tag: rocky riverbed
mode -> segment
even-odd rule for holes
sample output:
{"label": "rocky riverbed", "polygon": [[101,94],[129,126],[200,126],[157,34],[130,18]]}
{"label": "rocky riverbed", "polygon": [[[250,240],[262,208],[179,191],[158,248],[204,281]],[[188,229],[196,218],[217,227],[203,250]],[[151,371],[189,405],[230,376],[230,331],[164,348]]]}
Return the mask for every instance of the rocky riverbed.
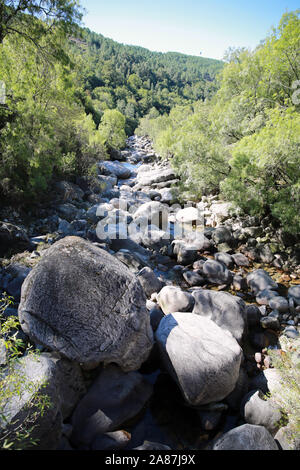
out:
{"label": "rocky riverbed", "polygon": [[[169,163],[155,154],[148,138],[131,136],[127,149],[115,155],[116,160],[99,162],[97,183],[78,178],[75,184],[58,181],[48,205],[26,214],[2,209],[0,220],[0,290],[14,297],[15,304],[4,311],[3,316],[18,315],[22,329],[17,333],[27,346],[18,365],[28,383],[46,380],[47,385],[40,391],[50,397],[52,406],[43,416],[34,416],[34,436],[38,441],[36,448],[55,449],[257,449],[299,448],[299,436],[291,442],[288,438],[289,420],[274,398],[282,386],[280,373],[272,364],[269,350],[282,354],[292,351],[296,368],[299,361],[300,288],[299,241],[281,228],[272,225],[271,219],[245,216],[216,196],[203,196],[201,201],[182,200],[177,187],[179,182]],[[29,412],[26,408],[32,397],[25,390],[21,398],[12,396],[5,412],[8,426],[14,427]],[[1,344],[0,367],[6,368],[6,348]],[[37,347],[41,354],[36,358],[26,352],[30,345]]]}

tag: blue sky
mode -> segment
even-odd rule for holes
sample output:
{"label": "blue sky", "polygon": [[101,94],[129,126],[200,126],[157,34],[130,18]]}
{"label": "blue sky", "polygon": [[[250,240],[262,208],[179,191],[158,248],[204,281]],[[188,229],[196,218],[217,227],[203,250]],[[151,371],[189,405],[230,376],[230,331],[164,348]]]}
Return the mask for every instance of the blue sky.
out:
{"label": "blue sky", "polygon": [[221,59],[225,51],[229,46],[254,48],[265,37],[272,27],[277,25],[282,15],[286,11],[296,10],[299,6],[299,0],[228,0],[224,1],[216,0],[150,0],[81,0],[81,4],[88,12],[83,19],[84,24],[93,31],[100,33],[121,43],[141,46],[156,51],[175,51],[195,55],[214,58]]}

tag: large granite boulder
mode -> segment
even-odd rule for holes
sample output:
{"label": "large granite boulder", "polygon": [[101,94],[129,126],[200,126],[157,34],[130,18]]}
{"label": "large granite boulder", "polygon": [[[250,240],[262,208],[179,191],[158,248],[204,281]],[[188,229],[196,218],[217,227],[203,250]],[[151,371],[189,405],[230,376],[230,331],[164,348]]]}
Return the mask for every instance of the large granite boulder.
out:
{"label": "large granite boulder", "polygon": [[212,214],[212,218],[214,222],[218,223],[222,222],[230,217],[230,213],[233,208],[231,203],[219,201],[216,201],[211,204],[209,210]]}
{"label": "large granite boulder", "polygon": [[199,315],[209,318],[215,322],[220,327],[228,330],[238,342],[241,342],[242,338],[247,326],[246,305],[242,299],[225,292],[220,292],[203,289],[192,292],[195,302],[193,313]]}
{"label": "large granite boulder", "polygon": [[89,446],[95,439],[98,436],[108,432],[119,430],[121,425],[138,414],[149,399],[152,393],[152,385],[144,379],[140,373],[134,372],[124,373],[119,367],[114,364],[110,364],[101,371],[99,375],[90,388],[88,392],[79,403],[73,414],[72,419],[73,431],[71,441],[76,445],[85,445]]}
{"label": "large granite boulder", "polygon": [[294,285],[296,286],[291,286],[288,291],[288,294],[289,298],[293,299],[296,304],[296,305],[300,305],[300,286],[298,285]]}
{"label": "large granite boulder", "polygon": [[229,244],[231,246],[234,240],[231,232],[228,228],[221,226],[217,228],[216,229],[212,234],[212,238],[214,242],[216,245],[220,244],[225,243]]}
{"label": "large granite boulder", "polygon": [[144,268],[140,270],[137,274],[138,279],[141,284],[147,298],[150,298],[153,293],[158,292],[162,289],[163,285],[164,285],[162,281],[159,279],[157,277],[152,269],[148,267],[144,267]]}
{"label": "large granite boulder", "polygon": [[280,427],[280,422],[282,415],[279,407],[272,399],[264,399],[263,393],[259,390],[253,390],[246,394],[241,404],[241,414],[246,422],[250,424],[259,425],[263,426],[273,435],[277,432]]}
{"label": "large granite boulder", "polygon": [[278,446],[272,436],[266,428],[262,426],[253,425],[249,424],[246,424],[232,429],[219,438],[215,444],[212,450],[278,450]]}
{"label": "large granite boulder", "polygon": [[192,224],[192,222],[198,222],[203,223],[203,217],[200,210],[195,207],[186,207],[188,208],[180,209],[176,214],[176,220],[179,222],[188,224]]}
{"label": "large granite boulder", "polygon": [[[78,365],[55,354],[44,353],[39,355],[29,354],[19,359],[7,373],[6,378],[2,383],[2,406],[0,424],[0,438],[6,435],[8,441],[18,448],[43,450],[54,450],[58,446],[62,431],[62,422],[70,415],[78,401],[86,391],[82,374]],[[5,389],[9,390],[5,404]]]}
{"label": "large granite boulder", "polygon": [[203,273],[212,284],[222,285],[225,284],[229,284],[232,282],[233,278],[233,274],[228,270],[224,264],[215,260],[208,259],[203,265]]}
{"label": "large granite boulder", "polygon": [[21,288],[24,281],[31,270],[31,268],[18,263],[11,263],[4,271],[4,275],[2,281],[2,287],[7,293],[13,297],[15,302],[20,302]]}
{"label": "large granite boulder", "polygon": [[151,201],[143,204],[134,212],[133,217],[134,221],[138,224],[143,228],[145,228],[149,225],[153,225],[164,230],[166,230],[168,226],[168,217],[169,215],[168,206],[157,201]]}
{"label": "large granite boulder", "polygon": [[[137,181],[140,186],[151,186],[158,183],[165,182],[171,180],[173,180],[176,176],[173,170],[169,168],[158,168],[154,170],[149,171],[150,168],[146,168],[145,167],[145,171],[142,171],[144,168],[140,167],[137,178]],[[146,166],[144,167],[148,166],[150,165],[144,165]]]}
{"label": "large granite boulder", "polygon": [[258,269],[253,271],[247,275],[247,283],[249,287],[255,295],[264,290],[274,290],[278,289],[278,284],[274,281],[273,280],[267,272],[262,269]]}
{"label": "large granite boulder", "polygon": [[242,355],[242,351],[237,342],[229,332],[223,330],[211,320],[189,312],[178,312],[165,316],[161,321],[155,334],[164,366],[179,386],[185,399],[190,405],[197,406],[221,400],[234,390],[238,378]]}
{"label": "large granite boulder", "polygon": [[126,164],[123,164],[117,161],[102,161],[98,163],[98,167],[100,172],[108,176],[112,174],[113,175],[120,179],[125,179],[130,178],[131,174],[131,171]]}
{"label": "large granite boulder", "polygon": [[19,318],[23,331],[34,341],[60,353],[64,356],[81,364],[87,368],[93,368],[102,362],[106,363],[115,362],[126,371],[138,369],[147,358],[152,347],[152,332],[145,304],[145,296],[140,284],[126,266],[107,252],[78,237],[66,237],[49,248],[39,263],[30,273],[23,284],[19,312]]}
{"label": "large granite boulder", "polygon": [[175,312],[181,312],[192,311],[194,304],[194,299],[191,294],[182,290],[178,287],[174,286],[164,286],[160,291],[157,297],[158,303],[161,309],[163,310],[164,314],[167,314]]}

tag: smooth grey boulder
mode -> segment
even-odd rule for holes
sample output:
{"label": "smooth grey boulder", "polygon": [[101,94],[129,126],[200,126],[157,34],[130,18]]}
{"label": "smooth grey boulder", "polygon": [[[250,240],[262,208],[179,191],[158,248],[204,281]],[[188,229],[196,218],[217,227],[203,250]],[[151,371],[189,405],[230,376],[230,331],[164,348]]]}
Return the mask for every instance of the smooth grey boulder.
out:
{"label": "smooth grey boulder", "polygon": [[291,286],[288,291],[288,296],[293,299],[296,304],[299,305],[300,305],[300,286],[298,285],[294,285],[296,286]]}
{"label": "smooth grey boulder", "polygon": [[183,223],[192,224],[192,222],[198,222],[203,223],[203,216],[201,212],[198,208],[194,207],[185,207],[187,208],[180,209],[176,214],[176,220],[179,222]]}
{"label": "smooth grey boulder", "polygon": [[0,221],[0,257],[3,257],[9,251],[13,253],[21,252],[27,250],[31,251],[34,249],[34,245],[29,239],[25,230],[15,225],[5,222]]}
{"label": "smooth grey boulder", "polygon": [[[30,433],[30,439],[37,440],[37,445],[33,446],[28,439],[21,439],[20,444],[27,449],[52,450],[56,448],[60,440],[62,424],[62,415],[60,409],[60,398],[55,381],[55,367],[52,362],[46,359],[42,356],[38,358],[30,355],[21,359],[16,365],[13,370],[16,385],[11,388],[9,399],[5,404],[1,413],[0,428],[0,437],[4,437],[5,434],[9,434],[10,440],[16,444],[18,431],[22,433],[28,432],[32,426],[34,428]],[[51,407],[46,406],[43,416],[33,404],[33,398],[36,393],[46,401],[50,398]]]}
{"label": "smooth grey boulder", "polygon": [[98,163],[98,167],[100,171],[101,172],[106,175],[113,175],[120,179],[126,179],[130,178],[131,174],[131,170],[126,165],[121,163],[117,161],[102,161]]}
{"label": "smooth grey boulder", "polygon": [[144,268],[140,270],[137,274],[138,279],[141,284],[147,298],[150,298],[153,293],[158,292],[162,289],[163,285],[164,285],[162,281],[159,279],[157,277],[152,269],[148,267],[144,267]]}
{"label": "smooth grey boulder", "polygon": [[236,291],[247,290],[247,283],[245,278],[240,275],[234,275],[233,278],[232,285],[233,287]]}
{"label": "smooth grey boulder", "polygon": [[192,313],[209,318],[213,321],[220,327],[228,330],[238,342],[241,342],[247,326],[246,306],[243,300],[226,292],[219,292],[205,289],[201,289],[193,292],[193,296],[195,300],[195,304]]}
{"label": "smooth grey boulder", "polygon": [[91,206],[86,213],[86,218],[90,223],[95,224],[99,221],[99,219],[98,214],[97,216],[99,204],[94,204],[96,205]]}
{"label": "smooth grey boulder", "polygon": [[[110,203],[103,203],[98,205],[95,214],[99,220],[103,219],[109,216],[113,210],[114,208],[114,206]],[[92,206],[95,207],[96,207],[96,206]]]}
{"label": "smooth grey boulder", "polygon": [[203,270],[203,266],[205,262],[207,259],[208,258],[203,258],[198,260],[193,263],[193,269],[198,272],[202,274]]}
{"label": "smooth grey boulder", "polygon": [[107,176],[103,175],[98,175],[98,183],[101,189],[101,196],[109,199],[115,196],[112,195],[115,194],[113,188],[117,183],[117,177],[114,175]]}
{"label": "smooth grey boulder", "polygon": [[272,436],[266,428],[262,426],[258,426],[249,424],[246,424],[230,430],[217,440],[213,447],[213,450],[279,450],[277,445],[275,441]]}
{"label": "smooth grey boulder", "polygon": [[78,210],[76,206],[70,203],[65,203],[57,206],[57,210],[62,219],[64,219],[68,221],[68,222],[72,222],[76,217]]}
{"label": "smooth grey boulder", "polygon": [[186,241],[196,249],[196,250],[201,251],[208,251],[211,249],[212,245],[211,241],[204,235],[204,232],[191,232],[193,233],[189,233],[187,237],[185,237]]}
{"label": "smooth grey boulder", "polygon": [[187,265],[192,263],[199,259],[199,256],[198,252],[206,251],[211,249],[211,243],[209,239],[202,233],[196,233],[195,235],[191,233],[185,234],[186,235],[184,239],[178,239],[178,237],[183,235],[183,234],[177,224],[174,227],[174,232],[175,240],[173,244],[173,254],[177,256],[177,260],[179,264]]}
{"label": "smooth grey boulder", "polygon": [[276,331],[280,329],[280,324],[279,320],[275,317],[270,315],[263,317],[260,319],[260,323],[263,328],[267,329],[271,329]]}
{"label": "smooth grey boulder", "polygon": [[[81,371],[77,365],[56,355],[44,353],[39,355],[29,354],[21,358],[14,366],[13,373],[15,378],[10,387],[10,396],[1,413],[0,426],[0,435],[9,432],[11,441],[18,433],[29,432],[29,437],[25,438],[23,443],[25,448],[41,450],[52,450],[56,448],[60,440],[62,432],[62,420],[67,418],[85,391],[85,387]],[[37,405],[39,401],[45,405],[43,414]],[[36,445],[31,444],[31,440],[36,440]]]}
{"label": "smooth grey boulder", "polygon": [[172,180],[177,177],[176,176],[173,170],[169,168],[163,169],[159,168],[151,171],[139,171],[138,173],[137,181],[139,185],[144,186],[151,186],[158,183],[165,182],[171,180]]}
{"label": "smooth grey boulder", "polygon": [[221,262],[227,267],[227,268],[232,269],[234,265],[234,261],[232,256],[230,254],[226,253],[218,252],[220,253],[215,253],[214,257],[216,261]]}
{"label": "smooth grey boulder", "polygon": [[274,255],[271,250],[270,245],[266,244],[261,244],[263,245],[257,245],[257,248],[259,252],[260,259],[263,263],[270,264],[274,259]]}
{"label": "smooth grey boulder", "polygon": [[173,236],[168,231],[160,230],[155,226],[149,226],[149,231],[141,232],[135,240],[142,244],[146,248],[153,250],[159,251],[162,247],[168,247],[173,239]]}
{"label": "smooth grey boulder", "polygon": [[255,294],[266,289],[269,290],[274,290],[278,289],[278,284],[274,281],[273,280],[267,272],[262,269],[258,269],[253,271],[247,275],[247,283],[250,288],[253,292]]}
{"label": "smooth grey boulder", "polygon": [[66,237],[53,245],[47,251],[25,280],[22,289],[21,302],[19,308],[19,317],[22,329],[34,341],[60,353],[64,356],[81,364],[86,368],[93,368],[102,362],[106,363],[115,362],[126,371],[137,370],[149,355],[153,342],[152,330],[145,304],[145,297],[140,284],[127,267],[107,252],[78,237]]}
{"label": "smooth grey boulder", "polygon": [[82,445],[90,445],[98,435],[114,431],[119,430],[121,425],[138,414],[142,410],[152,393],[152,385],[144,379],[140,373],[136,372],[125,373],[119,367],[114,364],[110,364],[103,369],[90,388],[88,392],[78,404],[72,416],[73,432],[71,438],[71,442],[77,446]]}
{"label": "smooth grey boulder", "polygon": [[265,400],[263,398],[263,393],[259,390],[248,392],[248,394],[243,398],[241,405],[240,411],[245,421],[249,424],[264,426],[273,436],[280,427],[279,421],[282,417],[280,410],[271,399]]}
{"label": "smooth grey boulder", "polygon": [[172,204],[176,202],[178,198],[178,196],[176,190],[172,188],[164,188],[159,191],[159,194],[161,197],[160,201],[163,203]]}
{"label": "smooth grey boulder", "polygon": [[15,302],[19,302],[21,294],[21,288],[24,281],[32,269],[18,263],[13,263],[8,266],[5,270],[5,274],[7,275],[7,282],[5,282],[3,287],[7,293],[13,297]]}
{"label": "smooth grey boulder", "polygon": [[233,209],[232,204],[227,202],[226,202],[217,201],[212,203],[209,209],[209,210],[212,214],[212,217],[215,222],[220,223],[229,218],[231,210]]}
{"label": "smooth grey boulder", "polygon": [[295,339],[299,336],[299,332],[294,326],[290,325],[291,326],[287,326],[284,330],[283,333],[286,337],[290,338]]}
{"label": "smooth grey boulder", "polygon": [[269,305],[270,301],[274,298],[279,297],[279,295],[277,291],[269,289],[265,289],[257,293],[256,298],[256,302],[260,305]]}
{"label": "smooth grey boulder", "polygon": [[187,271],[183,273],[183,277],[187,283],[188,284],[191,286],[201,286],[207,283],[206,279],[198,273],[193,271]]}
{"label": "smooth grey boulder", "polygon": [[248,267],[249,265],[249,261],[247,257],[241,253],[235,253],[237,254],[233,254],[232,257],[234,261],[237,266],[244,266]]}
{"label": "smooth grey boulder", "polygon": [[133,240],[129,238],[125,238],[127,239],[112,239],[110,243],[111,243],[111,247],[116,253],[120,250],[126,250],[129,252],[133,253],[143,260],[146,264],[148,263],[151,252],[143,247],[141,246]]}
{"label": "smooth grey boulder", "polygon": [[229,271],[223,263],[213,260],[207,260],[203,265],[203,273],[211,283],[219,285],[228,284],[232,283],[233,277],[231,271]]}
{"label": "smooth grey boulder", "polygon": [[64,236],[66,236],[70,235],[74,233],[74,231],[71,226],[71,224],[67,221],[63,219],[59,219],[60,221],[57,230],[58,233]]}
{"label": "smooth grey boulder", "polygon": [[287,299],[281,296],[277,296],[279,297],[273,297],[269,302],[269,306],[274,310],[278,310],[276,311],[284,313],[287,312],[289,309],[289,303]]}
{"label": "smooth grey boulder", "polygon": [[163,231],[167,230],[168,224],[168,215],[169,213],[168,206],[157,201],[151,201],[143,204],[134,212],[133,217],[134,221],[141,220],[145,219],[149,225],[155,226],[163,230]]}
{"label": "smooth grey boulder", "polygon": [[157,296],[158,303],[165,315],[171,313],[180,311],[183,312],[192,311],[194,304],[194,299],[190,293],[182,291],[179,287],[171,286],[164,286]]}
{"label": "smooth grey boulder", "polygon": [[233,390],[238,379],[242,355],[242,351],[237,342],[229,332],[223,330],[211,320],[188,312],[175,312],[164,317],[161,321],[155,335],[163,364],[171,376],[178,384],[186,401],[191,405],[196,406],[222,400]]}
{"label": "smooth grey boulder", "polygon": [[55,367],[55,373],[56,387],[58,388],[60,396],[60,408],[63,420],[69,418],[78,402],[86,392],[86,386],[83,374],[81,368],[76,362],[63,358],[57,353],[42,353],[42,357],[53,363]]}

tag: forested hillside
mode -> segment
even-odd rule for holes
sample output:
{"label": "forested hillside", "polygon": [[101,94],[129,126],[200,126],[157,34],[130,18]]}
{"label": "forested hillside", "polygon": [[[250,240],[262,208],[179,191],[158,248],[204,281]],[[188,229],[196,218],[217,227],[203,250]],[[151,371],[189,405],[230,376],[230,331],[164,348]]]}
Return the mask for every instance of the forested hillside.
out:
{"label": "forested hillside", "polygon": [[81,38],[70,38],[74,45],[73,52],[76,57],[79,53],[82,60],[81,75],[85,90],[89,93],[90,105],[94,109],[93,114],[97,124],[100,120],[104,110],[115,108],[125,115],[127,119],[128,129],[133,132],[140,117],[151,110],[153,114],[168,112],[176,105],[191,103],[196,100],[203,100],[213,95],[217,88],[214,79],[223,66],[222,61],[186,55],[173,52],[165,53],[156,53],[140,47],[123,45],[85,29],[81,33]]}
{"label": "forested hillside", "polygon": [[295,233],[299,232],[300,224],[300,167],[299,163],[300,145],[300,102],[299,98],[300,76],[300,27],[299,12],[284,14],[278,27],[253,51],[245,50],[232,50],[228,57],[228,61],[222,73],[220,89],[210,101],[196,103],[191,106],[178,106],[172,109],[169,115],[160,116],[154,119],[150,115],[142,119],[138,132],[142,135],[148,134],[154,141],[156,150],[167,157],[171,157],[171,163],[181,178],[183,190],[188,192],[190,198],[196,199],[203,194],[217,193],[221,192],[228,200],[233,201],[248,213],[258,215],[270,214],[282,223],[288,231]]}
{"label": "forested hillside", "polygon": [[[73,2],[42,2],[58,10],[50,10],[48,19],[43,10],[39,11],[39,2],[29,2],[33,10],[14,6],[19,2],[9,2],[1,17],[0,80],[5,84],[6,94],[5,103],[0,104],[0,189],[1,199],[17,202],[31,201],[38,196],[39,200],[54,178],[73,178],[81,175],[90,176],[94,175],[95,163],[100,159],[109,157],[110,151],[124,147],[126,136],[133,133],[141,117],[149,112],[152,117],[168,111],[177,104],[186,104],[210,96],[216,89],[214,78],[224,64],[219,61],[170,53],[166,54],[154,53],[142,48],[122,45],[77,26],[80,11],[72,7]],[[54,12],[57,12],[57,23],[53,22]]]}

